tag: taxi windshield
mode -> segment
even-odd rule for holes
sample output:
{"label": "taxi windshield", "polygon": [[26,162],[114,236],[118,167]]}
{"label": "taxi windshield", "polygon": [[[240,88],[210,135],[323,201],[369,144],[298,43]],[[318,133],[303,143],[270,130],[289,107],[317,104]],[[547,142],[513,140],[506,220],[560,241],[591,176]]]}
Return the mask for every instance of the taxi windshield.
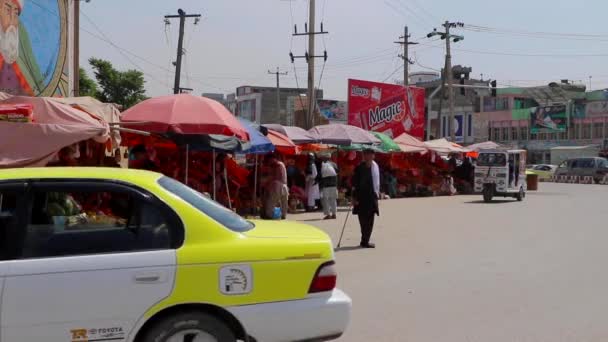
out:
{"label": "taxi windshield", "polygon": [[480,166],[506,166],[506,155],[503,153],[480,153],[477,161],[477,165]]}
{"label": "taxi windshield", "polygon": [[251,222],[246,220],[240,216],[204,195],[177,181],[168,177],[162,177],[157,182],[165,189],[179,197],[194,207],[222,225],[231,230],[237,232],[245,232],[254,228],[254,224]]}

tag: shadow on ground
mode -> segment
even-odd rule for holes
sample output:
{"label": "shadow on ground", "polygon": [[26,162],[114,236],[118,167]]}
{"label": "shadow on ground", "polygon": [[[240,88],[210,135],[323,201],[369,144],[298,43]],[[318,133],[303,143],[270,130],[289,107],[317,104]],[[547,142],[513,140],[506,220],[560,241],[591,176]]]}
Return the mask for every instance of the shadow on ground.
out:
{"label": "shadow on ground", "polygon": [[489,205],[496,204],[511,203],[515,203],[519,202],[517,200],[507,199],[502,199],[500,200],[493,200],[490,202],[486,202],[482,200],[478,200],[474,201],[464,202],[466,204],[485,204]]}

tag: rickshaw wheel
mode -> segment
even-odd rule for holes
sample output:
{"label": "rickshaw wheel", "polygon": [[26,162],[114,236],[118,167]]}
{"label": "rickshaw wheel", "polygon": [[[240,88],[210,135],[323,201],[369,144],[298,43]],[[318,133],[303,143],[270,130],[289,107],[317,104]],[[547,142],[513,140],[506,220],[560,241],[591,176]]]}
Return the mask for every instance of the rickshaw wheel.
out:
{"label": "rickshaw wheel", "polygon": [[483,198],[484,202],[488,203],[492,201],[493,195],[493,190],[490,188],[488,187],[483,190]]}
{"label": "rickshaw wheel", "polygon": [[523,189],[524,188],[520,188],[519,192],[516,196],[517,201],[523,201],[524,197],[525,197],[525,193]]}

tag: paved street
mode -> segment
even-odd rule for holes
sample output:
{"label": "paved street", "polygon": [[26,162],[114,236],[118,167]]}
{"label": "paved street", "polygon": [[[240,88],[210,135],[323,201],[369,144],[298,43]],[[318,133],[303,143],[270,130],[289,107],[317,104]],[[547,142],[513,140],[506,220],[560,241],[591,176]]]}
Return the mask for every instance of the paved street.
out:
{"label": "paved street", "polygon": [[[336,252],[339,271],[339,286],[352,296],[354,304],[351,325],[342,341],[384,341],[449,342],[516,341],[521,342],[608,341],[608,294],[608,272],[605,264],[608,259],[608,186],[553,184],[541,183],[541,192],[529,194],[523,203],[508,199],[489,204],[481,203],[481,196],[466,196],[391,200],[381,202],[381,214],[373,236],[378,248],[370,251],[351,247],[359,243],[357,218],[349,220],[342,250]],[[324,228],[336,241],[346,213],[342,211],[336,221],[313,221],[322,214],[297,215],[290,217]]]}

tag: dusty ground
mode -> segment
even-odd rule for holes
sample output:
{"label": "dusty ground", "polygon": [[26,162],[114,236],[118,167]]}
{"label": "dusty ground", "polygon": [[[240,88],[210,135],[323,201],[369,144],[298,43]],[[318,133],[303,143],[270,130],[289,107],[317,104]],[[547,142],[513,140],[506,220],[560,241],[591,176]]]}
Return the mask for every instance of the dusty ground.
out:
{"label": "dusty ground", "polygon": [[[373,238],[378,247],[373,250],[358,249],[359,236],[357,219],[350,217],[342,249],[336,252],[340,274],[339,286],[353,298],[353,316],[351,325],[341,341],[487,342],[516,341],[520,342],[608,341],[608,186],[553,184],[542,183],[539,193],[530,193],[523,203],[508,199],[489,204],[481,203],[481,196],[465,196],[381,201],[381,216],[377,222]],[[335,221],[317,221],[322,213],[293,215],[289,219],[301,220],[322,228],[336,240],[346,215],[344,210]]]}

